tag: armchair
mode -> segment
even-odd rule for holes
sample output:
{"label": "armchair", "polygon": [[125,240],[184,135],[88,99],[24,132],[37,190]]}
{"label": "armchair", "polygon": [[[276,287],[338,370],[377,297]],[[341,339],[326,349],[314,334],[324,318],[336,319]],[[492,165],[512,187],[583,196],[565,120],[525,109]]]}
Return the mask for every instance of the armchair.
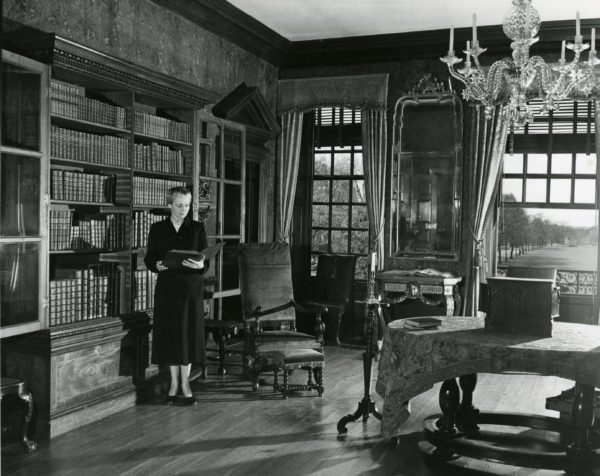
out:
{"label": "armchair", "polygon": [[[322,317],[325,323],[325,341],[340,344],[340,335],[344,317],[351,308],[352,285],[354,278],[356,259],[356,255],[332,254],[322,254],[318,256],[317,272],[310,298],[301,304],[308,306],[325,306],[327,310]],[[303,323],[301,329],[312,328],[312,323]]]}
{"label": "armchair", "polygon": [[[253,389],[257,391],[259,384],[259,373],[278,370],[274,360],[282,353],[303,350],[314,350],[322,356],[324,327],[321,320],[321,314],[327,309],[322,306],[315,306],[309,309],[298,305],[294,300],[289,243],[280,242],[275,243],[257,243],[239,244],[240,286],[245,335],[243,357],[244,375],[252,377]],[[315,314],[316,323],[314,336],[296,331],[296,310]],[[309,383],[311,367],[306,367],[309,372]]]}

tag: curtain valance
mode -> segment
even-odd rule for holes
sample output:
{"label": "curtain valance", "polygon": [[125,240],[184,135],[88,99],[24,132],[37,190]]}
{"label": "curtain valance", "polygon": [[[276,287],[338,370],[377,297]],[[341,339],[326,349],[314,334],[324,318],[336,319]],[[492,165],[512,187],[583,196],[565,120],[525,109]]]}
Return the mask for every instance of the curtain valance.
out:
{"label": "curtain valance", "polygon": [[281,114],[292,111],[305,112],[321,107],[343,107],[360,108],[364,110],[385,110],[387,101],[388,79],[388,74],[373,74],[371,75],[360,75],[297,79],[279,80],[279,88],[278,111]]}

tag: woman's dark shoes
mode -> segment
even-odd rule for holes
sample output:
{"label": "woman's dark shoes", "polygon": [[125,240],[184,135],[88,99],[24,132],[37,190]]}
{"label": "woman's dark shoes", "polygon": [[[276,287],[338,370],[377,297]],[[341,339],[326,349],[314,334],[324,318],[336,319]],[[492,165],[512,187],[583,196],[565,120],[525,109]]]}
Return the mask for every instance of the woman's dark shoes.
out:
{"label": "woman's dark shoes", "polygon": [[165,403],[168,404],[172,404],[174,403],[176,399],[176,395],[170,396],[172,395],[167,395],[166,400],[165,398]]}
{"label": "woman's dark shoes", "polygon": [[192,396],[186,397],[184,397],[182,401],[182,405],[187,406],[191,406],[197,404],[197,400],[195,396],[193,394]]}

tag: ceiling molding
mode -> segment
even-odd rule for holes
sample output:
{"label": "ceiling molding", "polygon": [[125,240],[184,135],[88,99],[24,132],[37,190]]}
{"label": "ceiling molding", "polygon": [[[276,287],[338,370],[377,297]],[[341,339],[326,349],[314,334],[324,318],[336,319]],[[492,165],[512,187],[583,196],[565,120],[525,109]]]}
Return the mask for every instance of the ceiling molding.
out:
{"label": "ceiling molding", "polygon": [[291,42],[285,38],[225,0],[150,0],[154,3],[181,16],[203,28],[217,35],[230,41],[236,45],[276,66],[280,66]]}
{"label": "ceiling molding", "polygon": [[[292,42],[280,69],[346,65],[438,58],[445,55],[449,37],[449,29],[330,39]],[[540,41],[532,47],[532,54],[560,53],[561,41],[565,39],[573,39],[573,20],[561,21],[543,22],[539,33]],[[478,27],[478,38],[481,46],[487,48],[486,56],[511,55],[510,40],[504,35],[501,25]],[[472,29],[468,28],[455,28],[455,45],[465,45],[466,41],[471,39]],[[581,20],[582,33],[589,35],[590,28],[594,27],[600,30],[600,19]],[[457,50],[456,55],[464,56]]]}

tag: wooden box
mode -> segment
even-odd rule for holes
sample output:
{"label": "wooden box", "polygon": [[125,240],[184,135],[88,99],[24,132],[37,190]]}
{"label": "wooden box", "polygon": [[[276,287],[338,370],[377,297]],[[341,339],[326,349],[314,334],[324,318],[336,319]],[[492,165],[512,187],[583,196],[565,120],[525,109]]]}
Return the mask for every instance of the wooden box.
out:
{"label": "wooden box", "polygon": [[506,277],[493,277],[488,279],[489,309],[485,321],[485,328],[491,331],[511,334],[550,337],[552,333],[552,323],[553,315],[558,307],[558,290],[553,279],[541,279]]}

